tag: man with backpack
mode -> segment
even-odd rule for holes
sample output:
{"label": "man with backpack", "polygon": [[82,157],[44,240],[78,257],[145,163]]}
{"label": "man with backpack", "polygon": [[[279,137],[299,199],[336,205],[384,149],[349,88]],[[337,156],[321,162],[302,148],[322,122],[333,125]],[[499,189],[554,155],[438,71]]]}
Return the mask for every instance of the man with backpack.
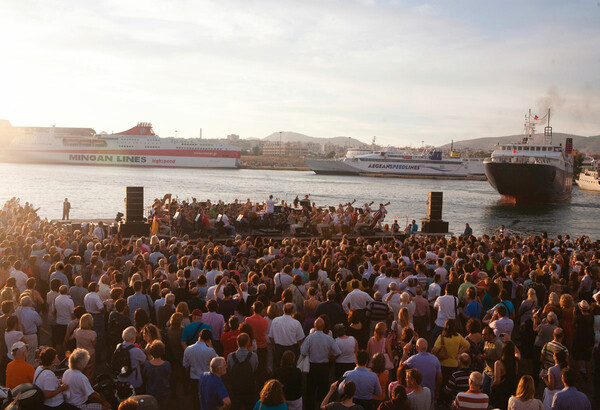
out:
{"label": "man with backpack", "polygon": [[[146,354],[139,348],[135,344],[137,333],[135,327],[131,326],[124,330],[122,334],[123,342],[117,346],[113,355],[111,362],[111,366],[114,373],[118,376],[118,380],[130,383],[135,389],[139,389],[143,383],[141,368],[146,361]],[[140,393],[138,390],[136,393]]]}
{"label": "man with backpack", "polygon": [[252,352],[250,340],[249,336],[245,333],[240,333],[237,338],[238,349],[227,356],[228,377],[229,389],[231,396],[232,408],[238,409],[251,410],[256,402],[256,394],[255,373],[258,366],[258,356]]}

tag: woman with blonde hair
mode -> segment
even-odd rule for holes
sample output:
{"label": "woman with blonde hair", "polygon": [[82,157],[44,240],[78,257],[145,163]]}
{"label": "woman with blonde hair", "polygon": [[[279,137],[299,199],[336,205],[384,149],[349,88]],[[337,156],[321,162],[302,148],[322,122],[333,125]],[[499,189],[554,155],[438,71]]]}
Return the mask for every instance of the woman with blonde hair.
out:
{"label": "woman with blonde hair", "polygon": [[375,327],[374,335],[369,339],[367,346],[367,352],[369,355],[370,360],[369,364],[371,367],[374,356],[378,353],[384,354],[385,362],[385,369],[393,369],[393,362],[390,360],[393,356],[392,349],[390,345],[390,341],[386,338],[387,328],[385,322],[379,322]]}
{"label": "woman with blonde hair", "polygon": [[563,294],[560,298],[560,306],[562,310],[562,313],[560,321],[560,326],[564,332],[563,345],[571,351],[575,329],[574,325],[575,313],[575,304],[573,298],[570,294]]}
{"label": "woman with blonde hair", "polygon": [[177,305],[175,313],[180,313],[184,316],[183,317],[181,324],[184,327],[191,323],[190,318],[190,313],[189,308],[187,302],[181,302]]}
{"label": "woman with blonde hair", "polygon": [[260,393],[259,399],[255,405],[253,410],[287,410],[287,407],[283,391],[283,387],[282,383],[275,379],[272,379],[266,382]]}
{"label": "woman with blonde hair", "polygon": [[543,410],[542,402],[534,397],[535,393],[535,384],[533,378],[529,375],[524,375],[519,381],[515,395],[510,397],[508,403],[508,410]]}
{"label": "woman with blonde hair", "polygon": [[87,313],[82,315],[79,321],[79,328],[74,331],[73,336],[75,339],[77,348],[85,349],[89,354],[90,358],[87,364],[83,370],[83,372],[92,383],[94,381],[95,353],[97,337],[96,331],[92,330],[94,320],[91,314]]}

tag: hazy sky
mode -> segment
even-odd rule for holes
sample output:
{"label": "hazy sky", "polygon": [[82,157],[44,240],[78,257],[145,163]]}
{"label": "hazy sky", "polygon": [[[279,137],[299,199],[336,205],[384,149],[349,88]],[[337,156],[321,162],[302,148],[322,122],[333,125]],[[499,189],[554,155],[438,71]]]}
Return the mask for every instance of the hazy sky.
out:
{"label": "hazy sky", "polygon": [[139,1],[5,0],[0,7],[0,116],[17,125],[94,127],[97,131],[123,131],[139,121],[150,121],[159,135],[197,136],[201,127],[205,137],[222,137],[234,132],[243,138],[262,137],[279,130],[294,131],[317,137],[349,136],[368,141],[375,135],[382,144],[402,145],[443,144],[450,140],[516,134],[521,132],[523,115],[530,107],[537,113],[552,106],[554,131],[586,135],[600,135],[600,2],[571,0],[517,1],[355,1],[149,0]]}

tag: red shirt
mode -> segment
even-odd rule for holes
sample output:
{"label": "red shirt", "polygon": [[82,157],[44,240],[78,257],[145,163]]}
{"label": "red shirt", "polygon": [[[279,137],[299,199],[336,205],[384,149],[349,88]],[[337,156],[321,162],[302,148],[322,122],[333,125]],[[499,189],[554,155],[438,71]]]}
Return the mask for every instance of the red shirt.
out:
{"label": "red shirt", "polygon": [[6,387],[11,389],[23,383],[33,383],[33,379],[35,371],[32,365],[29,364],[22,359],[16,359],[8,363],[6,370]]}
{"label": "red shirt", "polygon": [[268,320],[259,315],[255,314],[246,318],[245,322],[249,324],[253,331],[255,340],[258,348],[266,348],[267,344],[267,336]]}
{"label": "red shirt", "polygon": [[224,352],[223,355],[224,358],[227,358],[229,353],[236,351],[238,347],[237,344],[237,337],[241,332],[238,330],[232,330],[222,334],[220,341],[223,347]]}

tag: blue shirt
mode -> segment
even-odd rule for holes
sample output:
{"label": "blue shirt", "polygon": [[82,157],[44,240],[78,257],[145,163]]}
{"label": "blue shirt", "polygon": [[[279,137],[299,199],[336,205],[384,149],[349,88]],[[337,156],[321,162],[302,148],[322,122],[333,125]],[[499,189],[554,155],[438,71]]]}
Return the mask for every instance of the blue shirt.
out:
{"label": "blue shirt", "polygon": [[209,372],[205,372],[201,376],[198,382],[198,391],[200,399],[200,408],[204,410],[214,410],[223,405],[223,399],[229,397],[226,387],[219,377]]}
{"label": "blue shirt", "polygon": [[253,408],[253,410],[287,410],[288,408],[287,404],[285,402],[280,404],[276,406],[269,406],[262,404],[259,399]]}
{"label": "blue shirt", "polygon": [[468,317],[473,318],[479,320],[481,319],[481,314],[482,306],[479,302],[475,300],[476,301],[471,301],[467,306],[465,310],[465,313]]}
{"label": "blue shirt", "polygon": [[[354,398],[362,400],[371,400],[375,396],[381,396],[382,394],[381,388],[378,377],[376,374],[365,367],[356,367],[354,370],[348,371],[344,374],[344,384],[350,381],[354,382],[356,386],[356,392]],[[340,393],[343,385],[340,385]]]}
{"label": "blue shirt", "polygon": [[130,320],[134,323],[134,314],[137,309],[141,308],[147,312],[149,319],[151,316],[151,308],[153,304],[151,299],[149,296],[142,293],[136,293],[133,295],[128,297],[127,302],[129,309]]}
{"label": "blue shirt", "polygon": [[193,322],[183,328],[181,339],[181,342],[185,342],[188,346],[193,344],[197,342],[200,334],[203,329],[208,329],[212,331],[212,327],[209,325],[202,322]]}
{"label": "blue shirt", "polygon": [[169,380],[172,372],[171,364],[169,362],[165,362],[159,366],[152,365],[148,360],[144,365],[142,373],[146,382],[146,391],[156,398],[161,398],[168,397],[170,392],[170,384],[165,382],[165,380]]}
{"label": "blue shirt", "polygon": [[190,369],[190,379],[200,379],[202,375],[210,370],[210,363],[213,358],[218,356],[217,355],[214,349],[208,346],[203,341],[198,341],[198,342],[186,348],[183,357],[183,366]]}
{"label": "blue shirt", "polygon": [[49,278],[50,279],[50,283],[53,279],[60,279],[63,285],[69,286],[69,282],[67,276],[61,271],[56,271],[52,273]]}
{"label": "blue shirt", "polygon": [[37,334],[38,326],[42,326],[42,320],[40,316],[33,308],[29,307],[19,307],[17,310],[17,314],[18,318],[23,330],[24,335],[28,335]]}
{"label": "blue shirt", "polygon": [[333,338],[319,330],[307,336],[301,347],[301,354],[308,357],[310,363],[328,363],[330,355],[336,356],[341,355],[341,350]]}
{"label": "blue shirt", "polygon": [[411,368],[419,370],[422,374],[423,378],[421,385],[424,387],[428,387],[432,396],[432,400],[435,393],[435,387],[436,375],[441,372],[441,364],[437,357],[430,353],[422,352],[412,356],[403,363],[407,365]]}
{"label": "blue shirt", "polygon": [[588,398],[584,393],[580,392],[574,387],[565,387],[564,389],[556,393],[553,399],[552,404],[552,410],[570,410],[574,409],[581,410],[592,410],[591,404]]}

